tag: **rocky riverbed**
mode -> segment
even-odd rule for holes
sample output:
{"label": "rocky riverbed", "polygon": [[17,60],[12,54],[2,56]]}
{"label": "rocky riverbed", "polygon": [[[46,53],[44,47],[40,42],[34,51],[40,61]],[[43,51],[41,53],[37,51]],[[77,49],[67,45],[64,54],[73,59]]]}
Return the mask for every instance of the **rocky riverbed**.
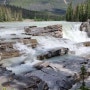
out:
{"label": "rocky riverbed", "polygon": [[[2,80],[1,85],[2,83],[2,86],[7,88],[7,90],[10,90],[15,88],[17,90],[68,90],[72,88],[74,84],[78,82],[80,78],[79,79],[80,68],[83,64],[85,65],[88,71],[88,73],[90,73],[90,69],[89,71],[90,65],[90,60],[88,59],[83,58],[69,55],[64,55],[66,56],[61,56],[53,58],[53,60],[49,59],[48,61],[44,61],[36,64],[32,67],[35,69],[31,72],[28,71],[28,72],[20,74],[21,75],[16,75],[10,71],[8,70],[7,70],[1,66],[0,69],[0,79]],[[87,86],[89,84],[88,82]],[[3,81],[2,79],[3,77]]]}
{"label": "rocky riverbed", "polygon": [[[16,30],[18,29],[14,30],[11,34],[11,31],[8,31],[8,35],[4,30],[6,29],[0,31],[3,34],[0,34],[0,82],[0,90],[6,89],[7,90],[53,90],[76,90],[76,87],[79,88],[81,84],[80,83],[80,69],[82,65],[86,65],[85,66],[88,72],[88,77],[86,81],[86,85],[89,86],[90,81],[89,76],[90,78],[90,58],[89,54],[90,50],[90,43],[89,39],[86,41],[78,42],[74,42],[71,40],[68,39],[70,38],[65,38],[65,30],[64,32],[65,26],[63,29],[63,25],[59,24],[55,24],[57,25],[52,25],[41,27],[37,27],[36,25],[30,26],[23,26],[25,27],[19,29],[23,29],[18,31]],[[68,25],[68,22],[64,23],[66,24],[67,23]]]}

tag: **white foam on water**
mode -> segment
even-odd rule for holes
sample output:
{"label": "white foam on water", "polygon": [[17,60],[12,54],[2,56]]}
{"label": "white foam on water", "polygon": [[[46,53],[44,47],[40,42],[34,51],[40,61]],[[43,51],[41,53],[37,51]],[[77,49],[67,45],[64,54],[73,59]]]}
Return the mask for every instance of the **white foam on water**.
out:
{"label": "white foam on water", "polygon": [[89,54],[90,54],[90,47],[83,47],[85,46],[78,48],[75,50],[76,54],[77,55],[81,56],[85,56]]}
{"label": "white foam on water", "polygon": [[38,48],[43,50],[47,50],[56,48],[65,47],[70,48],[68,49],[72,50],[76,48],[75,42],[72,41],[67,39],[61,39],[50,36],[39,36],[35,37],[32,37],[36,39],[37,39],[37,40],[39,44]]}
{"label": "white foam on water", "polygon": [[35,70],[36,69],[32,66],[40,62],[42,61],[35,60],[32,62],[28,61],[24,63],[26,64],[22,64],[14,67],[7,67],[8,70],[12,70],[13,73],[17,74],[21,74],[26,72]]}
{"label": "white foam on water", "polygon": [[[30,47],[28,47],[22,43],[16,43],[14,46],[15,49],[19,50],[21,54],[25,54],[23,55],[25,56],[23,62],[25,63],[20,65],[19,65],[12,67],[14,66],[10,67],[7,67],[8,70],[12,70],[12,72],[16,73],[14,74],[19,74],[30,71],[34,70],[33,65],[36,65],[34,64],[38,63],[42,61],[36,60],[35,50]],[[19,60],[18,62],[20,62]]]}
{"label": "white foam on water", "polygon": [[90,38],[88,37],[86,32],[82,31],[80,31],[80,27],[81,23],[68,23],[65,25],[63,25],[63,37],[76,42],[81,42],[90,41]]}
{"label": "white foam on water", "polygon": [[5,29],[0,29],[0,36],[2,36],[2,37],[6,35],[9,35],[14,34],[19,35],[25,31],[23,29],[11,28],[7,28]]}
{"label": "white foam on water", "polygon": [[[36,49],[36,50],[32,49],[33,48],[28,47],[22,43],[16,43],[14,46],[15,49],[19,50],[21,54],[24,54],[24,60],[23,58],[24,64],[13,66],[12,67],[10,63],[10,65],[8,65],[7,69],[10,70],[12,70],[14,73],[19,74],[25,72],[30,71],[34,69],[33,66],[35,64],[39,62],[41,62],[37,60],[36,57],[37,52],[35,51],[39,50],[40,51],[48,51],[46,50],[62,47],[66,47],[70,49],[70,51],[74,51],[75,53],[75,55],[81,56],[88,55],[90,52],[90,47],[84,47],[82,44],[78,45],[76,44],[78,43],[88,41],[90,41],[90,38],[88,37],[86,32],[82,31],[79,30],[80,24],[82,23],[75,22],[77,23],[73,22],[33,22],[35,23],[31,22],[30,23],[31,26],[35,25],[40,26],[45,26],[49,25],[62,24],[63,26],[63,37],[67,39],[62,39],[56,38],[49,36],[33,36],[31,37],[37,39],[37,40],[39,44],[37,48]],[[1,30],[0,32],[0,36],[6,35],[6,36],[10,34],[15,34],[19,35],[24,31],[22,30],[18,30],[17,28],[17,30],[13,28],[10,29],[12,30],[7,30],[7,29],[4,31]],[[18,58],[17,63],[21,62],[20,58],[19,60]],[[29,26],[29,24],[25,24],[24,22],[24,24]],[[13,65],[14,62],[11,62],[12,64]]]}

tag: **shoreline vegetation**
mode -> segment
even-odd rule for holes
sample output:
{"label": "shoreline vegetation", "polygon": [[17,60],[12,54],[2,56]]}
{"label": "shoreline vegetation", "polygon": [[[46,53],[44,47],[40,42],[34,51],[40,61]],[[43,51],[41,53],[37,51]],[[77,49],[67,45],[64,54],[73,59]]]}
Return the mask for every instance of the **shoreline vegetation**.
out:
{"label": "shoreline vegetation", "polygon": [[65,17],[62,15],[56,15],[44,12],[36,11],[32,11],[24,9],[24,8],[12,6],[10,5],[0,5],[0,22],[16,21],[23,21],[21,20],[25,19],[23,20],[28,19],[36,21],[44,21],[42,20],[46,21],[50,21],[54,20],[55,21],[60,20],[64,20]]}

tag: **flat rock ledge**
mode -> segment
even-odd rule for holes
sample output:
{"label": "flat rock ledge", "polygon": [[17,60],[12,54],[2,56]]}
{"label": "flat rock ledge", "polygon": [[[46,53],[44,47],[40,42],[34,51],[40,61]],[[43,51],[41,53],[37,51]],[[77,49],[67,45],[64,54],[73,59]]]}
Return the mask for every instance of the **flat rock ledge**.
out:
{"label": "flat rock ledge", "polygon": [[90,38],[90,19],[89,19],[85,22],[83,22],[80,26],[80,31],[84,31],[88,33],[87,34]]}
{"label": "flat rock ledge", "polygon": [[[12,90],[12,88],[15,88],[15,90],[68,90],[72,88],[74,84],[76,84],[80,79],[79,75],[81,66],[84,64],[90,74],[90,60],[88,59],[83,58],[74,56],[70,56],[66,55],[67,56],[62,56],[59,58],[58,56],[58,59],[55,59],[51,61],[52,60],[44,61],[33,66],[36,70],[18,75],[13,74],[12,72],[7,70],[1,66],[0,67],[0,80],[3,75],[4,80],[6,80],[1,83],[2,86],[7,88],[7,90]],[[55,58],[57,58],[56,56]]]}
{"label": "flat rock ledge", "polygon": [[39,36],[43,36],[48,35],[58,38],[62,38],[63,37],[62,30],[62,25],[50,25],[52,26],[42,27],[34,27],[36,26],[29,27],[25,27],[25,33],[26,35]]}

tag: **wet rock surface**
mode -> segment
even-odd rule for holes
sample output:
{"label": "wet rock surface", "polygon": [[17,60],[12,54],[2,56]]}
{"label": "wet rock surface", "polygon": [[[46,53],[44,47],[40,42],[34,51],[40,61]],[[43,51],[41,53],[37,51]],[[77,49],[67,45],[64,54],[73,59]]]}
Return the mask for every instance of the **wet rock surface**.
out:
{"label": "wet rock surface", "polygon": [[88,19],[87,22],[83,22],[80,27],[80,30],[83,31],[87,32],[87,34],[90,38],[90,19]]}
{"label": "wet rock surface", "polygon": [[68,48],[60,47],[61,48],[57,48],[49,50],[43,54],[37,55],[37,59],[42,60],[47,59],[53,57],[60,56],[68,54],[69,50]]}
{"label": "wet rock surface", "polygon": [[[34,59],[32,58],[33,56],[34,57],[32,53],[34,52],[28,50],[28,49],[32,48],[38,52],[38,49],[35,47],[39,46],[38,40],[34,38],[31,37],[34,36],[52,36],[56,38],[63,39],[60,37],[64,36],[62,34],[62,25],[53,25],[51,26],[43,27],[39,27],[33,26],[25,27],[25,32],[22,33],[21,36],[19,36],[16,34],[9,34],[12,36],[8,39],[12,42],[6,42],[5,38],[2,38],[0,42],[0,54],[1,58],[0,73],[0,85],[3,87],[0,87],[0,90],[4,90],[3,89],[5,86],[6,90],[44,90],[67,90],[72,89],[73,85],[77,84],[77,81],[80,81],[80,76],[79,76],[81,65],[82,67],[83,63],[90,74],[90,60],[88,59],[70,55],[68,55],[69,49],[64,47],[62,47],[45,50],[46,48],[45,49],[42,45],[42,48],[38,48],[41,50],[46,52],[38,54],[37,53],[37,57],[35,57],[35,59],[37,58],[40,60],[44,60],[36,64],[32,65]],[[17,50],[13,47],[17,42],[26,46],[25,48],[26,48],[26,53],[23,54],[22,57],[19,57],[19,55],[21,55],[18,50]],[[83,42],[83,45],[89,47],[89,42]],[[13,59],[9,59],[12,57],[18,57],[20,58]],[[65,41],[66,45],[68,41],[63,40],[64,43]],[[18,74],[12,71],[16,70],[18,73]],[[89,82],[89,78],[87,84],[88,85],[90,85]],[[20,72],[18,72],[22,70],[25,69],[24,71]],[[62,43],[61,40],[58,44]],[[21,50],[25,51],[25,49],[23,49]],[[24,37],[23,35],[27,34]],[[70,53],[74,53],[73,51]],[[19,37],[23,36],[22,38]],[[52,39],[55,40],[57,39]],[[29,48],[26,47],[31,47]],[[32,57],[31,56],[29,55],[32,55]],[[28,61],[31,60],[33,61]],[[9,69],[12,68],[11,70]],[[87,31],[86,29],[85,31]],[[5,63],[4,61],[5,59]],[[74,88],[73,90],[75,90]],[[3,42],[5,43],[2,43]],[[53,48],[53,45],[52,46]],[[78,48],[78,45],[77,46]],[[33,70],[30,70],[31,69]]]}
{"label": "wet rock surface", "polygon": [[83,42],[83,45],[87,47],[90,47],[90,41],[86,41],[88,42]]}
{"label": "wet rock surface", "polygon": [[32,76],[28,77],[20,75],[21,76],[17,75],[15,75],[15,74],[11,72],[13,71],[6,70],[6,68],[0,66],[0,81],[1,79],[0,86],[3,86],[1,87],[0,88],[0,90],[4,90],[2,89],[6,88],[6,90],[13,90],[11,89],[18,90],[48,90],[48,85],[43,81],[39,78],[35,76]]}
{"label": "wet rock surface", "polygon": [[5,40],[5,41],[0,42],[0,60],[6,59],[14,57],[17,57],[21,55],[22,54],[18,51],[20,50],[15,49],[14,46],[16,43],[23,43],[24,45],[28,45],[28,47],[36,48],[34,47],[36,47],[38,43],[36,39],[26,38],[17,38],[19,39],[15,38],[15,40],[9,41]]}
{"label": "wet rock surface", "polygon": [[20,54],[19,51],[14,49],[13,44],[14,46],[15,42],[0,42],[0,60],[13,57],[17,57],[21,55]]}
{"label": "wet rock surface", "polygon": [[41,27],[29,27],[25,28],[25,31],[27,35],[40,36],[50,35],[55,37],[59,38],[63,37],[62,30],[62,25],[51,25],[53,26]]}
{"label": "wet rock surface", "polygon": [[84,64],[86,67],[89,72],[89,70],[90,60],[88,59],[83,58],[79,57],[66,55],[67,56],[62,56],[57,58],[59,59],[55,59],[56,57],[51,62],[50,58],[48,61],[44,61],[33,66],[35,67],[32,67],[36,69],[36,70],[18,75],[16,75],[10,71],[5,68],[4,69],[1,65],[0,68],[0,78],[3,75],[5,80],[0,84],[4,87],[9,88],[9,89],[6,90],[11,90],[10,88],[15,88],[17,90],[68,90],[72,88],[75,83],[79,80],[79,76],[78,76],[80,71],[80,67]]}
{"label": "wet rock surface", "polygon": [[62,57],[59,61],[59,59],[52,61],[45,63],[47,62],[37,64],[35,67],[39,70],[37,71],[35,71],[27,74],[26,76],[31,76],[29,75],[37,76],[46,82],[47,82],[48,85],[50,90],[68,90],[80,79],[79,76],[80,69],[83,64],[85,64],[85,65],[87,69],[89,68],[89,64],[90,60],[85,60],[87,59],[73,56],[67,56],[65,57],[64,55],[64,60]]}

